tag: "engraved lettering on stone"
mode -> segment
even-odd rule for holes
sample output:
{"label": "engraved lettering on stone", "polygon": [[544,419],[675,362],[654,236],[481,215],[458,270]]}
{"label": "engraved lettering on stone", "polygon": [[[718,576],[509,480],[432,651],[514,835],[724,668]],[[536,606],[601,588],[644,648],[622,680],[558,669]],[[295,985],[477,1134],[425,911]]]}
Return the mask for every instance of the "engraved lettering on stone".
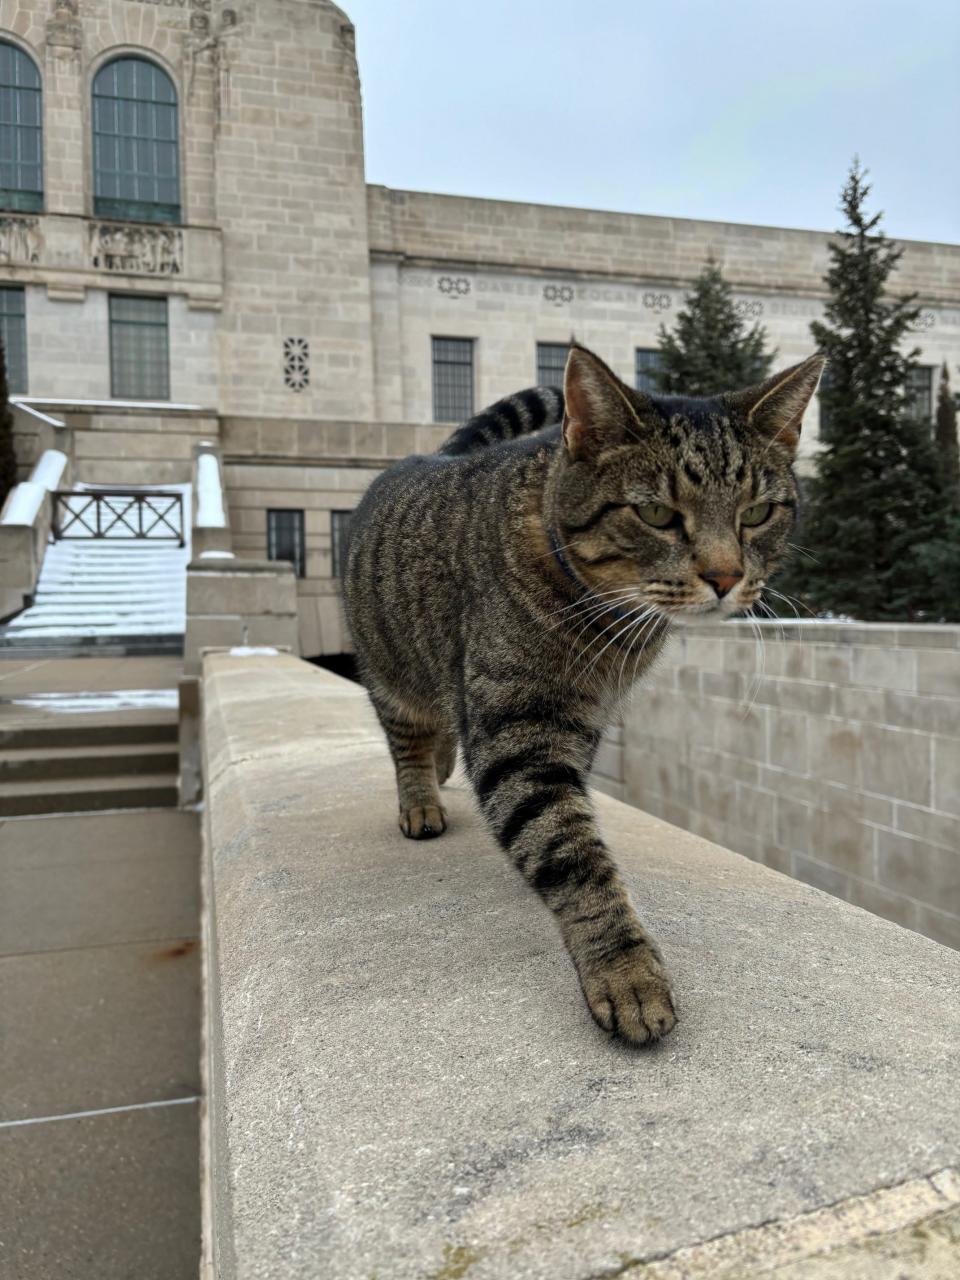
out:
{"label": "engraved lettering on stone", "polygon": [[10,264],[14,263],[32,265],[39,263],[44,244],[37,218],[0,217],[0,263]]}
{"label": "engraved lettering on stone", "polygon": [[177,10],[209,12],[211,8],[211,0],[127,0],[128,3],[138,4]]}
{"label": "engraved lettering on stone", "polygon": [[480,276],[476,282],[475,286],[478,293],[493,293],[532,297],[540,293],[540,285],[527,281],[520,281],[491,277]]}
{"label": "engraved lettering on stone", "polygon": [[284,374],[285,385],[295,392],[300,392],[308,386],[310,381],[309,348],[309,339],[301,337],[288,337],[283,340]]}
{"label": "engraved lettering on stone", "polygon": [[177,276],[183,271],[183,255],[182,232],[172,228],[151,228],[112,224],[93,224],[90,230],[91,243],[90,247],[91,259],[94,268],[106,271],[159,276]]}
{"label": "engraved lettering on stone", "polygon": [[453,298],[465,296],[470,293],[471,283],[466,277],[440,276],[437,282],[437,286],[440,292],[446,296]]}
{"label": "engraved lettering on stone", "polygon": [[569,285],[548,284],[543,287],[543,296],[544,300],[556,306],[562,306],[571,303],[574,298],[574,289]]}

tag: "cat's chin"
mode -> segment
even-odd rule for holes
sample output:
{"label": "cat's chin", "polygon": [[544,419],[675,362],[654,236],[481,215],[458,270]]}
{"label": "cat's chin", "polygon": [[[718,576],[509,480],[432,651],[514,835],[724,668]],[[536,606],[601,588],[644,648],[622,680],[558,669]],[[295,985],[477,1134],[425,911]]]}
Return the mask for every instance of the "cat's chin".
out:
{"label": "cat's chin", "polygon": [[699,606],[683,612],[679,611],[668,615],[672,624],[683,626],[689,626],[706,622],[721,622],[735,619],[743,616],[750,609],[750,604],[725,604],[722,600],[713,605]]}

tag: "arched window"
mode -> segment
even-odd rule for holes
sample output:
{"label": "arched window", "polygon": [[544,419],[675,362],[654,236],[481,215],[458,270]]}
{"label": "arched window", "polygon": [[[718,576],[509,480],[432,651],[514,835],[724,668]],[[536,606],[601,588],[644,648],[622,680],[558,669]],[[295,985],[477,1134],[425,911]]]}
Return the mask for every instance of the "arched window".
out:
{"label": "arched window", "polygon": [[40,74],[32,59],[18,47],[6,41],[0,41],[0,208],[37,212],[43,205],[42,150],[42,95]]}
{"label": "arched window", "polygon": [[94,213],[101,216],[152,222],[178,222],[180,218],[178,155],[178,112],[175,86],[165,71],[146,59],[130,56],[108,62],[97,74],[93,83]]}

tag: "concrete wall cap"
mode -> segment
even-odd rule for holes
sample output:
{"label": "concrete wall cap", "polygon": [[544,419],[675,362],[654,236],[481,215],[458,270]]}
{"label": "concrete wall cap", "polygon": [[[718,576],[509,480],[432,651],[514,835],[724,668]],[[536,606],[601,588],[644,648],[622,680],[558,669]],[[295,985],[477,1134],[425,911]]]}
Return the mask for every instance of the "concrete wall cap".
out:
{"label": "concrete wall cap", "polygon": [[[462,784],[444,788],[451,826],[442,839],[416,844],[398,835],[393,769],[363,688],[288,657],[216,654],[204,659],[203,717],[209,962],[208,1093],[212,1271],[225,1280],[474,1277],[478,1280],[571,1280],[644,1271],[657,1260],[767,1222],[775,1233],[805,1214],[842,1226],[852,1199],[920,1180],[919,1214],[948,1206],[933,1178],[960,1163],[960,954],[606,797],[596,798],[601,827],[675,978],[680,1024],[654,1052],[630,1051],[591,1023],[553,921],[494,845]],[[902,1225],[902,1214],[880,1207],[851,1233],[858,1239]],[[800,1251],[812,1257],[824,1236],[818,1229]]]}

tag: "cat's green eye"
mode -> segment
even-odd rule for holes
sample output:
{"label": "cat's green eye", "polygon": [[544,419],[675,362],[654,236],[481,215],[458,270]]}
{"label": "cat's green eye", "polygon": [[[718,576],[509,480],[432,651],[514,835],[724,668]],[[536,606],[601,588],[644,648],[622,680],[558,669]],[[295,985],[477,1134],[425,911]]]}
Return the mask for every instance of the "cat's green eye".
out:
{"label": "cat's green eye", "polygon": [[740,522],[742,526],[755,527],[764,524],[771,514],[773,507],[769,501],[753,505],[740,513]]}
{"label": "cat's green eye", "polygon": [[675,510],[663,504],[649,504],[644,506],[639,506],[635,508],[641,519],[650,526],[658,528],[665,528],[673,523],[677,514]]}

